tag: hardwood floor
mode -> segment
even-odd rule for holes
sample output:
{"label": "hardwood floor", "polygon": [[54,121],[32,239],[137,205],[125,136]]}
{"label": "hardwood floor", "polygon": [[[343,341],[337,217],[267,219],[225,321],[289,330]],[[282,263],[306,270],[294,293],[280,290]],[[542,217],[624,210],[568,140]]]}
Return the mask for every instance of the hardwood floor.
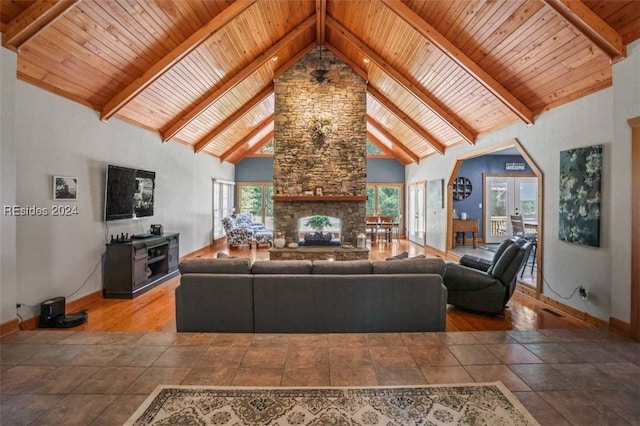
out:
{"label": "hardwood floor", "polygon": [[[174,289],[179,285],[179,276],[173,278],[154,289],[132,300],[104,299],[84,307],[89,311],[89,322],[72,330],[101,331],[170,332],[175,331]],[[461,311],[452,306],[448,307],[446,331],[486,331],[509,330],[566,329],[592,328],[590,325],[551,308],[525,295],[516,292],[509,303],[509,308],[502,317],[493,317]],[[266,248],[227,249],[213,246],[186,256],[182,259],[215,257],[218,252],[222,251],[233,256],[248,257],[253,261],[269,259],[269,254]],[[370,258],[374,260],[383,260],[387,257],[405,251],[411,256],[423,253],[423,248],[406,240],[401,240],[392,244],[372,244]],[[425,252],[426,256],[439,256],[435,253]]]}

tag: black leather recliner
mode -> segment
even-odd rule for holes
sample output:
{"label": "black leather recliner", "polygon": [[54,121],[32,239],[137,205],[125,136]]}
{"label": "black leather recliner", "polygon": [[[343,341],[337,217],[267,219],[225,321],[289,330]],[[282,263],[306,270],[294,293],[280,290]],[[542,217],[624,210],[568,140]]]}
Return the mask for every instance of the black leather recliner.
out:
{"label": "black leather recliner", "polygon": [[459,263],[448,263],[443,281],[448,291],[447,303],[460,308],[490,314],[502,314],[515,289],[518,271],[524,266],[532,248],[532,243],[523,238],[513,237],[500,243],[492,261],[464,254]]}

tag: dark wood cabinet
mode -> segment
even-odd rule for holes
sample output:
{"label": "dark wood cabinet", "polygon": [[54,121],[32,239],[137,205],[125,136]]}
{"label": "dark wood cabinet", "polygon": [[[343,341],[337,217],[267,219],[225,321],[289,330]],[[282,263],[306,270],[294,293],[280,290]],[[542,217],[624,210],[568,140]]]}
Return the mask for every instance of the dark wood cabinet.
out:
{"label": "dark wood cabinet", "polygon": [[161,236],[156,236],[143,239],[134,239],[127,242],[107,244],[103,277],[103,297],[108,298],[125,298],[130,299],[151,289],[178,273],[179,243],[179,233],[169,233]]}

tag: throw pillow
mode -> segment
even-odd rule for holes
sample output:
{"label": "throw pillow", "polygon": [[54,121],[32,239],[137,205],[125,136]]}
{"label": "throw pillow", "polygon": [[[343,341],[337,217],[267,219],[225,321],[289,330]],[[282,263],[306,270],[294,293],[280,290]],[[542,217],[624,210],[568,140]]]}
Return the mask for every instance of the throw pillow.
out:
{"label": "throw pillow", "polygon": [[386,261],[392,261],[406,259],[408,258],[408,252],[405,251],[394,256],[393,256],[386,258]]}

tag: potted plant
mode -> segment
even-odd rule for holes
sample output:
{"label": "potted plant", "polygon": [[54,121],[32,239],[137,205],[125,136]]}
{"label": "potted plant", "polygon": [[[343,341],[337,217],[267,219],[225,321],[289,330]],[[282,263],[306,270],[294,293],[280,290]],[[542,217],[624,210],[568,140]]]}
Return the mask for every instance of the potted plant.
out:
{"label": "potted plant", "polygon": [[314,215],[309,218],[304,225],[314,230],[322,233],[326,227],[332,226],[329,216],[325,215]]}
{"label": "potted plant", "polygon": [[304,239],[306,245],[329,245],[333,235],[329,232],[325,233],[324,229],[333,225],[330,220],[329,216],[325,215],[314,215],[309,218],[304,225],[315,231],[305,232]]}

